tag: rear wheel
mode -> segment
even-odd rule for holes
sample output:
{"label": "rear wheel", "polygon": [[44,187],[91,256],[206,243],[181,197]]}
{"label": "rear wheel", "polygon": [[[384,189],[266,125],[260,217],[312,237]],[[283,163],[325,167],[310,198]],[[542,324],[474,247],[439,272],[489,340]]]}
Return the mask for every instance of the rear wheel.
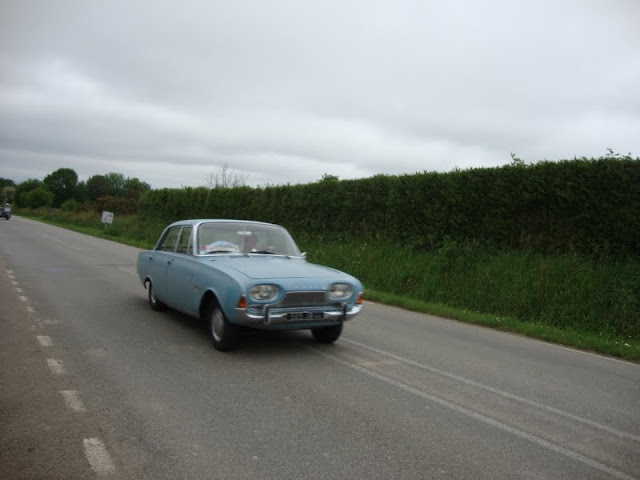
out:
{"label": "rear wheel", "polygon": [[156,297],[152,282],[148,281],[146,285],[148,294],[148,298],[149,304],[151,309],[155,311],[160,311],[164,309],[164,304],[160,301]]}
{"label": "rear wheel", "polygon": [[342,332],[343,324],[341,323],[334,326],[325,327],[317,328],[312,328],[311,331],[314,338],[318,343],[329,344],[333,343],[338,339]]}
{"label": "rear wheel", "polygon": [[238,326],[231,324],[217,304],[210,302],[205,309],[205,319],[208,325],[211,339],[215,349],[222,351],[228,351],[233,349],[237,345],[238,335]]}

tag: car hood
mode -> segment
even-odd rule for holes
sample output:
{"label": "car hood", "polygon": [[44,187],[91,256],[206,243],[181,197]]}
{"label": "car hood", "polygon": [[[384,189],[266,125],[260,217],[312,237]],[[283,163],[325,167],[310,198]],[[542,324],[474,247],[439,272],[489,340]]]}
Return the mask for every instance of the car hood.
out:
{"label": "car hood", "polygon": [[285,257],[276,257],[265,255],[254,255],[246,257],[234,257],[228,258],[227,267],[247,276],[252,279],[301,278],[332,278],[337,279],[350,277],[348,275],[340,271],[327,267],[306,262],[305,260]]}

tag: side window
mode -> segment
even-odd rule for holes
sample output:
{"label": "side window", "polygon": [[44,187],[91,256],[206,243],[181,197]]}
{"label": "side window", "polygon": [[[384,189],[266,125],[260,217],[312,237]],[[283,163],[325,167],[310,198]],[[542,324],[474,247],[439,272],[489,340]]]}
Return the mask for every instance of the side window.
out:
{"label": "side window", "polygon": [[160,243],[157,249],[162,251],[166,251],[171,252],[175,251],[179,236],[181,227],[174,227],[167,231]]}
{"label": "side window", "polygon": [[184,226],[182,230],[178,243],[177,248],[177,253],[192,254],[192,226]]}

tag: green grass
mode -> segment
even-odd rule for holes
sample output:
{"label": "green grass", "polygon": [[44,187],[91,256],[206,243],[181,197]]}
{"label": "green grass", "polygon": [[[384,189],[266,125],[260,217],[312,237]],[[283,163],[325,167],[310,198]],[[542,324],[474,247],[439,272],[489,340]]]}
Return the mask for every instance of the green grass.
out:
{"label": "green grass", "polygon": [[451,242],[434,251],[422,251],[381,242],[363,244],[356,241],[306,237],[297,239],[307,252],[309,261],[329,265],[352,274],[364,282],[368,299],[409,309],[516,333],[552,342],[636,361],[640,360],[640,260],[627,258],[604,261],[572,255],[549,255],[520,251],[506,251],[473,245],[459,245]]}
{"label": "green grass", "polygon": [[[294,235],[310,261],[331,266],[350,273],[362,281],[366,289],[365,297],[369,300],[523,335],[568,346],[634,361],[640,361],[640,258],[598,260],[571,255],[550,255],[521,251],[505,251],[474,245],[462,245],[450,242],[433,251],[424,251],[380,242],[366,243],[356,240],[334,240],[310,235]],[[151,248],[166,224],[142,222],[135,216],[117,216],[113,224],[105,229],[96,212],[74,213],[52,210],[40,210],[35,212],[21,211],[16,213],[92,235],[143,248]]]}

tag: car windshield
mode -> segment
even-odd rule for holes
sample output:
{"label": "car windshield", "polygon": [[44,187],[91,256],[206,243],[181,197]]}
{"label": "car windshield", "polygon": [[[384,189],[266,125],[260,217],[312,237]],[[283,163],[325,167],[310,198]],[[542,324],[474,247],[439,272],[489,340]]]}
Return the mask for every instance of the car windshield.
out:
{"label": "car windshield", "polygon": [[289,234],[284,228],[274,225],[233,222],[207,222],[199,225],[197,235],[198,255],[213,254],[244,254],[301,256],[299,249]]}

